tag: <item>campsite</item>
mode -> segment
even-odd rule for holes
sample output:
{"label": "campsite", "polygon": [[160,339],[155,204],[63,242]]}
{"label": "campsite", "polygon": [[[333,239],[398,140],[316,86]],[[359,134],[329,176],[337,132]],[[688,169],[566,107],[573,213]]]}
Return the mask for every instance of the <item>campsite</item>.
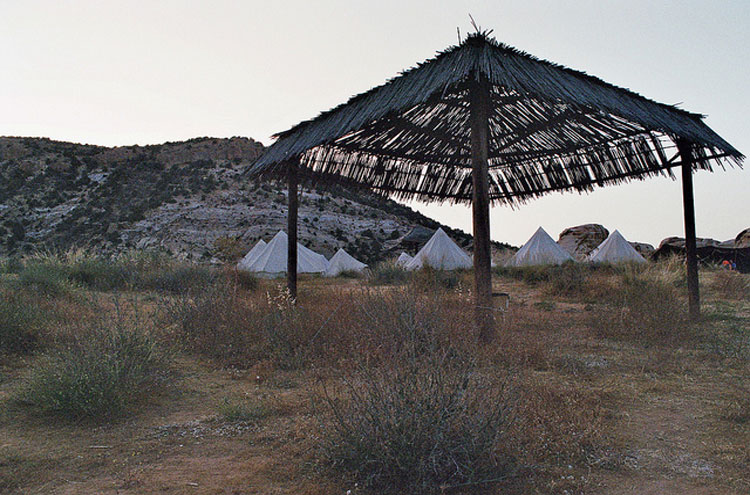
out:
{"label": "campsite", "polygon": [[[422,465],[416,445],[444,449],[434,462],[460,460],[503,493],[622,493],[657,484],[665,491],[743,493],[748,459],[750,404],[746,381],[749,352],[750,276],[708,266],[700,271],[705,318],[697,324],[687,320],[684,269],[678,258],[659,262],[590,263],[585,261],[516,266],[510,261],[524,249],[493,267],[493,291],[510,294],[510,305],[496,316],[501,329],[497,346],[480,345],[472,327],[471,270],[431,268],[407,270],[391,259],[362,272],[343,270],[337,278],[318,273],[300,273],[298,304],[292,304],[282,279],[228,267],[221,269],[176,262],[157,255],[130,254],[111,261],[82,252],[27,258],[22,264],[3,266],[1,312],[18,334],[4,334],[5,357],[0,384],[2,447],[0,486],[8,493],[340,493],[408,486],[428,493],[451,477]],[[494,422],[502,426],[502,452],[480,442]],[[525,251],[536,260],[552,246],[538,241],[540,229],[530,240]],[[396,468],[389,461],[400,438],[412,447]],[[457,408],[444,430],[433,422],[444,407]],[[372,468],[357,462],[360,455],[379,460]],[[115,352],[109,365],[90,358]],[[387,425],[377,436],[369,417]],[[364,444],[351,435],[353,427],[362,432]],[[107,366],[126,366],[121,375]],[[452,242],[443,232],[432,237]],[[340,267],[352,268],[346,257]],[[440,442],[433,435],[450,435]]]}
{"label": "campsite", "polygon": [[740,2],[624,5],[605,2],[473,2],[469,16],[455,2],[100,2],[43,2],[0,4],[0,38],[6,70],[0,81],[0,453],[0,494],[393,495],[501,494],[505,495],[750,494],[750,239],[746,150],[748,11]]}

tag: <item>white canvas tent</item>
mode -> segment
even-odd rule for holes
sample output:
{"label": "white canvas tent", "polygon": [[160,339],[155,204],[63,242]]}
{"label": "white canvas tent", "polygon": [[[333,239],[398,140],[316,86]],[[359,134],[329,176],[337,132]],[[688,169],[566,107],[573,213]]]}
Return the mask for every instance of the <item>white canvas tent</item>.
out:
{"label": "white canvas tent", "polygon": [[413,270],[421,268],[425,263],[434,268],[449,270],[460,269],[467,269],[473,266],[472,258],[456,244],[451,239],[440,227],[432,237],[418,253],[404,266],[408,270]]}
{"label": "white canvas tent", "polygon": [[405,252],[402,252],[397,259],[395,263],[398,266],[404,267],[413,259],[410,255]]}
{"label": "white canvas tent", "polygon": [[631,262],[643,263],[647,260],[638,253],[626,239],[616,229],[613,233],[587,256],[587,261],[594,262],[610,263]]}
{"label": "white canvas tent", "polygon": [[574,261],[571,255],[556,243],[541,226],[534,234],[513,257],[506,264],[506,266],[527,266],[538,265],[561,264],[567,261]]}
{"label": "white canvas tent", "polygon": [[260,253],[267,244],[261,239],[237,264],[237,269],[242,270],[247,270],[254,260]]}
{"label": "white canvas tent", "polygon": [[[255,258],[246,269],[259,275],[270,277],[279,276],[287,272],[287,250],[288,238],[285,232],[279,231],[274,237]],[[323,255],[321,255],[298,243],[297,273],[323,273],[328,267],[328,262]]]}
{"label": "white canvas tent", "polygon": [[361,262],[350,255],[343,249],[340,248],[334,255],[329,262],[329,265],[324,274],[327,277],[334,277],[345,271],[349,271],[362,272],[367,266],[367,264]]}

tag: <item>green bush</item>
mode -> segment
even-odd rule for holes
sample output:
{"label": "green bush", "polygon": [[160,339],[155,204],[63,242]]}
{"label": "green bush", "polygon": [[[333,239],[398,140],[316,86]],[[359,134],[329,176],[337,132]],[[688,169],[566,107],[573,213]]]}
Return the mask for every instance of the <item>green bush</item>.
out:
{"label": "green bush", "polygon": [[216,280],[216,272],[207,266],[185,264],[163,269],[151,271],[144,274],[140,274],[135,284],[137,288],[162,292],[179,293],[187,292],[191,290],[209,285]]}
{"label": "green bush", "polygon": [[452,349],[416,357],[404,355],[387,366],[376,367],[360,366],[351,378],[344,379],[341,390],[327,391],[325,398],[330,414],[322,426],[321,445],[326,465],[335,471],[346,473],[364,486],[381,492],[418,493],[438,493],[452,486],[481,484],[501,478],[509,473],[514,462],[512,456],[501,451],[513,408],[506,382],[482,376],[473,361],[464,359]]}
{"label": "green bush", "polygon": [[31,263],[24,266],[20,271],[16,282],[19,287],[26,289],[47,297],[58,297],[71,295],[75,291],[76,286],[69,278],[69,273],[65,266],[55,264],[41,263]]}
{"label": "green bush", "polygon": [[132,273],[124,263],[99,257],[88,257],[75,262],[70,266],[68,275],[69,279],[87,287],[98,290],[109,290],[120,289],[126,286],[130,281]]}
{"label": "green bush", "polygon": [[44,327],[45,322],[43,316],[36,305],[24,298],[20,294],[0,294],[0,352],[28,352],[35,348],[39,339],[39,333]]}
{"label": "green bush", "polygon": [[460,270],[446,270],[434,268],[427,264],[421,268],[412,273],[413,280],[416,286],[425,289],[455,289],[460,286],[461,276],[466,271]]}
{"label": "green bush", "polygon": [[603,320],[597,323],[596,328],[606,336],[633,337],[644,343],[666,343],[670,341],[682,341],[691,336],[691,331],[686,320],[687,312],[686,303],[678,288],[671,282],[653,278],[645,274],[631,272],[624,275],[617,287],[612,288],[604,300],[607,302]]}
{"label": "green bush", "polygon": [[247,271],[241,270],[234,270],[232,273],[234,274],[237,285],[242,288],[249,291],[255,290],[258,286],[258,279],[251,273]]}
{"label": "green bush", "polygon": [[409,279],[410,273],[402,267],[391,261],[378,263],[371,271],[369,281],[375,285],[390,285],[406,283]]}
{"label": "green bush", "polygon": [[161,350],[153,336],[135,319],[127,319],[119,315],[115,321],[101,323],[85,330],[67,346],[50,352],[33,365],[17,397],[19,401],[44,414],[50,414],[73,420],[87,419],[100,420],[120,416],[133,410],[135,405],[167,383],[170,377],[167,355]]}
{"label": "green bush", "polygon": [[0,274],[5,273],[18,273],[22,268],[22,264],[20,260],[16,257],[9,257],[0,259]]}
{"label": "green bush", "polygon": [[236,401],[231,400],[225,397],[218,406],[218,412],[220,416],[224,421],[233,422],[255,422],[264,418],[271,414],[271,409],[265,402],[248,398]]}

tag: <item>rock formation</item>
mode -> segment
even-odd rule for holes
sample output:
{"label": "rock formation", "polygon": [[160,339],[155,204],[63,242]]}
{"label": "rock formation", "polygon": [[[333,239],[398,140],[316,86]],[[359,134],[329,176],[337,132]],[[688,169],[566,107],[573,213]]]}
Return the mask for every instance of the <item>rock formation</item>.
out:
{"label": "rock formation", "polygon": [[647,259],[649,259],[655,250],[654,246],[650,244],[630,241],[629,242],[640,255]]}
{"label": "rock formation", "polygon": [[734,247],[739,248],[745,248],[750,247],[750,228],[748,228],[739,233],[736,237],[734,241]]}
{"label": "rock formation", "polygon": [[[664,246],[668,246],[681,249],[685,249],[685,239],[681,237],[671,236],[673,237],[668,237],[662,240],[659,245],[659,250]],[[708,238],[696,238],[696,247],[698,248],[718,246],[722,243],[714,239]]]}
{"label": "rock formation", "polygon": [[597,224],[586,224],[568,228],[561,232],[557,243],[570,254],[575,258],[581,260],[602,243],[609,235],[609,231],[601,225]]}

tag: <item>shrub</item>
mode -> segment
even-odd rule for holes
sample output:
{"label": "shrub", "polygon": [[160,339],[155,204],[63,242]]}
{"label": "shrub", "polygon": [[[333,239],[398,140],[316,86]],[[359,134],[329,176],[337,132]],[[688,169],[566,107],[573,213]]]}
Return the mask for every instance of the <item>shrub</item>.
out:
{"label": "shrub", "polygon": [[230,284],[230,280],[226,279],[204,290],[165,302],[163,306],[165,319],[177,324],[178,340],[183,342],[188,350],[215,359],[224,365],[242,368],[250,367],[259,360],[269,359],[280,369],[294,369],[302,365],[301,346],[311,338],[311,329],[316,324],[304,309],[294,304],[285,291],[252,297],[239,293]]}
{"label": "shrub", "polygon": [[252,291],[258,288],[258,279],[250,272],[243,270],[237,270],[235,269],[230,272],[236,282],[237,286],[243,289]]}
{"label": "shrub", "polygon": [[445,270],[432,267],[426,264],[420,269],[412,273],[413,280],[416,286],[424,290],[447,289],[455,289],[460,286],[461,278],[463,271],[455,270]]}
{"label": "shrub", "polygon": [[0,259],[0,274],[5,273],[18,273],[22,268],[22,264],[19,258],[15,257],[9,257]]}
{"label": "shrub", "polygon": [[101,321],[82,331],[78,337],[67,346],[50,352],[33,365],[17,398],[43,414],[51,414],[73,420],[88,419],[100,420],[115,417],[133,410],[133,406],[164,385],[169,377],[167,356],[160,349],[151,333],[135,318],[128,319],[119,314],[114,321]]}
{"label": "shrub", "polygon": [[355,270],[345,270],[340,272],[337,276],[341,278],[354,279],[359,279],[364,278],[365,274],[363,272]]}
{"label": "shrub", "polygon": [[603,407],[601,398],[591,390],[578,387],[571,383],[552,383],[532,378],[523,384],[523,400],[519,401],[514,423],[510,431],[510,442],[528,464],[549,463],[553,465],[561,463],[572,464],[596,464],[604,457],[607,425],[605,419],[607,414]]}
{"label": "shrub", "polygon": [[73,263],[69,269],[68,278],[73,281],[90,288],[100,290],[110,290],[122,288],[127,285],[132,274],[124,264],[113,260],[109,260],[101,257],[87,257]]}
{"label": "shrub", "polygon": [[220,260],[225,261],[234,262],[241,258],[246,252],[238,238],[223,236],[225,237],[218,237],[214,242],[214,251],[216,255]]}
{"label": "shrub", "polygon": [[403,354],[388,366],[372,367],[360,366],[351,378],[344,378],[341,390],[326,392],[325,399],[331,417],[322,426],[321,445],[326,465],[336,471],[345,472],[367,487],[383,492],[400,491],[404,493],[436,493],[453,485],[478,484],[501,478],[508,473],[513,463],[513,458],[499,448],[503,443],[513,407],[506,384],[481,374],[473,361],[465,359],[453,350],[426,354],[418,357]]}
{"label": "shrub", "polygon": [[710,286],[717,294],[726,299],[741,300],[750,300],[750,277],[733,271],[719,270],[713,274]]}
{"label": "shrub", "polygon": [[603,318],[595,325],[601,334],[609,336],[634,337],[644,342],[651,343],[673,341],[682,341],[689,336],[686,318],[686,305],[677,288],[670,283],[641,274],[631,273],[624,276],[619,287],[610,292],[608,305],[604,311]]}
{"label": "shrub", "polygon": [[391,261],[386,261],[378,264],[371,270],[369,278],[370,283],[377,285],[386,285],[403,284],[409,279],[410,273],[402,267]]}
{"label": "shrub", "polygon": [[254,422],[263,419],[271,414],[271,408],[264,402],[260,400],[248,398],[236,401],[231,400],[227,397],[223,398],[218,407],[218,412],[220,416],[224,421],[233,422]]}
{"label": "shrub", "polygon": [[150,271],[140,274],[135,284],[137,288],[148,290],[153,290],[162,292],[181,293],[189,291],[196,288],[207,286],[216,280],[216,276],[215,271],[206,266],[185,264]]}
{"label": "shrub", "polygon": [[1,293],[0,298],[0,352],[28,352],[36,347],[40,332],[44,325],[44,319],[37,306],[17,293],[13,294]]}
{"label": "shrub", "polygon": [[17,285],[22,288],[49,297],[57,297],[70,295],[75,291],[76,287],[68,277],[68,273],[64,266],[53,264],[31,263],[33,264],[26,264],[22,270],[18,273]]}

